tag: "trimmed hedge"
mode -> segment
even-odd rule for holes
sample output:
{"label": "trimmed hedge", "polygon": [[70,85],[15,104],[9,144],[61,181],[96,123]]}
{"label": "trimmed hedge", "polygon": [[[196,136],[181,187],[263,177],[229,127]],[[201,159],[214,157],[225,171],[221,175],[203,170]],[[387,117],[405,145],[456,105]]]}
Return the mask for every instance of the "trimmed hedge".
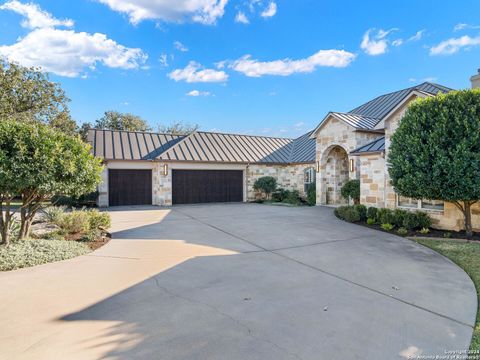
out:
{"label": "trimmed hedge", "polygon": [[340,219],[350,222],[367,222],[369,225],[378,224],[384,225],[389,224],[404,231],[403,229],[409,230],[428,229],[432,223],[431,219],[427,213],[418,211],[412,212],[401,209],[392,210],[385,208],[378,209],[373,207],[367,208],[363,205],[355,205],[351,206],[342,206],[335,209],[334,214]]}

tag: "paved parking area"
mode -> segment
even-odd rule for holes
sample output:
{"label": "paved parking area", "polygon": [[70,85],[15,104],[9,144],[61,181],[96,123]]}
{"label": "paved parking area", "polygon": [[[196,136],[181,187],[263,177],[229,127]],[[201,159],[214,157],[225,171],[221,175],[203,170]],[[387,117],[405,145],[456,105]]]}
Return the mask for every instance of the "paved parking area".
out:
{"label": "paved parking area", "polygon": [[216,204],[212,205],[178,206],[168,209],[136,207],[111,209],[114,239],[104,247],[89,255],[61,262],[0,274],[0,359],[7,359],[274,359],[363,359],[368,360],[405,359],[415,355],[443,355],[445,350],[468,348],[477,307],[475,286],[463,271],[445,258],[409,240],[340,221],[334,217],[330,208],[316,207],[289,207],[252,204]]}

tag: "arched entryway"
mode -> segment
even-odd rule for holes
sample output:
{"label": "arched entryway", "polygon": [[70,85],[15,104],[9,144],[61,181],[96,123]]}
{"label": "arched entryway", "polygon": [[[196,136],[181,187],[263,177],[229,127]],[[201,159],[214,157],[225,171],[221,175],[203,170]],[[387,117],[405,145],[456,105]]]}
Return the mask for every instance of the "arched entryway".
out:
{"label": "arched entryway", "polygon": [[327,149],[324,154],[322,164],[322,204],[337,205],[346,204],[347,202],[341,195],[340,191],[342,187],[349,179],[348,158],[347,152],[340,146],[335,145]]}

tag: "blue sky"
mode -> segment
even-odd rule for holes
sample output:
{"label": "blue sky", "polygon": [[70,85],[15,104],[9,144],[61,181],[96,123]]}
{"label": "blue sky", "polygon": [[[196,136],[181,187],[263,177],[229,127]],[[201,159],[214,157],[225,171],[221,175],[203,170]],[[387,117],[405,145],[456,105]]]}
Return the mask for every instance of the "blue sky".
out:
{"label": "blue sky", "polygon": [[13,0],[0,5],[0,55],[27,65],[40,66],[51,73],[52,80],[61,83],[70,98],[72,115],[80,123],[97,119],[108,109],[137,114],[149,121],[153,127],[178,121],[199,124],[202,130],[295,137],[315,127],[328,111],[347,111],[378,95],[410,86],[427,80],[455,88],[469,88],[469,79],[480,65],[480,4],[479,0],[447,1],[405,1],[273,0],[44,0],[25,2]]}

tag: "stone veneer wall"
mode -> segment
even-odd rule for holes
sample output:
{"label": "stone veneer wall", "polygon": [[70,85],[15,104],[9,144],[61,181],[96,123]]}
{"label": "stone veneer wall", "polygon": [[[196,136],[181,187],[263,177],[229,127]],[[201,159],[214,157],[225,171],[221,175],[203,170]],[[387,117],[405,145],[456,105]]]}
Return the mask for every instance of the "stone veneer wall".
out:
{"label": "stone veneer wall", "polygon": [[[325,121],[329,122],[317,133],[316,142],[316,160],[320,165],[320,171],[317,175],[316,179],[317,197],[317,204],[327,204],[327,189],[329,185],[327,183],[327,160],[331,150],[336,146],[342,147],[347,153],[347,154],[359,147],[366,144],[382,135],[381,134],[361,131],[357,131],[352,127],[332,116]],[[357,157],[352,157],[355,162],[355,167],[354,172],[349,172],[349,179],[357,179],[360,175],[360,159]],[[348,161],[351,161],[349,156]]]}
{"label": "stone veneer wall", "polygon": [[379,154],[367,154],[359,156],[358,157],[360,161],[360,203],[368,206],[381,207],[385,207],[385,159],[383,158],[383,154],[377,153]]}
{"label": "stone veneer wall", "polygon": [[162,174],[162,171],[164,163],[156,162],[152,170],[152,188],[153,196],[152,201],[153,205],[164,206],[168,206],[172,205],[172,170],[170,164],[167,164],[168,168],[168,173],[166,176]]}
{"label": "stone veneer wall", "polygon": [[292,165],[249,165],[246,172],[247,200],[250,201],[255,200],[257,195],[253,188],[254,182],[259,178],[265,176],[271,176],[277,179],[278,185],[283,188],[290,190],[298,190],[302,196],[306,196],[304,189],[304,170],[315,165],[313,164],[294,164]]}

